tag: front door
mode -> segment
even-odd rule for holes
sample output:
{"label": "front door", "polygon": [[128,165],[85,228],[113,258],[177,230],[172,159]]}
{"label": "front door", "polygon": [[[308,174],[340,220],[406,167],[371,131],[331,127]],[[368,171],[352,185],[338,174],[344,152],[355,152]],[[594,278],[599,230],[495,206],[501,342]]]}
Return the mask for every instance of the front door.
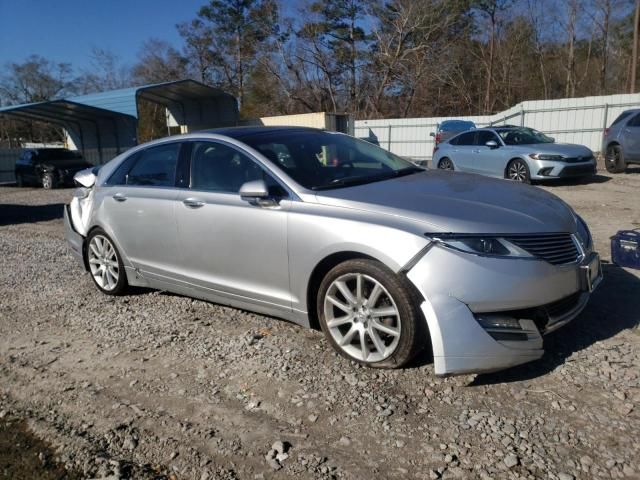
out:
{"label": "front door", "polygon": [[[505,151],[501,141],[494,132],[486,130],[477,131],[476,144],[474,150],[474,159],[473,172],[483,175],[504,178]],[[486,145],[487,141],[495,141],[499,148],[493,148]]]}
{"label": "front door", "polygon": [[[222,142],[204,141],[190,141],[190,187],[181,191],[176,208],[176,220],[179,233],[180,279],[193,283],[206,290],[212,295],[221,295],[239,302],[247,302],[267,308],[291,310],[291,300],[289,284],[287,242],[287,220],[290,203],[283,188],[254,160],[234,146]],[[277,201],[261,205],[242,200],[238,192],[243,183],[262,178],[271,188]]]}

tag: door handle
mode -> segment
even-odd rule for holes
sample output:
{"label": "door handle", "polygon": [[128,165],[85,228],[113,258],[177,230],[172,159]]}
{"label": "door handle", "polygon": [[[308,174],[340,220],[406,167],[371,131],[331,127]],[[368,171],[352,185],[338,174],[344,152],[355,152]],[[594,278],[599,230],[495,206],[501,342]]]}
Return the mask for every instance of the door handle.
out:
{"label": "door handle", "polygon": [[127,196],[122,193],[117,193],[113,195],[114,200],[118,201],[119,202],[123,202],[127,200]]}
{"label": "door handle", "polygon": [[472,149],[473,153],[480,153],[480,150],[478,149],[473,149],[473,151]]}
{"label": "door handle", "polygon": [[194,209],[199,208],[205,205],[205,202],[198,200],[194,198],[188,198],[184,200],[183,199],[183,204],[188,207]]}

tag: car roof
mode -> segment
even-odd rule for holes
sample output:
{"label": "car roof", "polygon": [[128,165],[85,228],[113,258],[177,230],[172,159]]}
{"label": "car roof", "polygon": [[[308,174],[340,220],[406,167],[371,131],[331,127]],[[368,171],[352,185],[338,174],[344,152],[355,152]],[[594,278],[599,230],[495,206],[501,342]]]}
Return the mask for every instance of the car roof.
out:
{"label": "car roof", "polygon": [[270,133],[290,133],[313,132],[321,132],[325,130],[316,129],[316,128],[296,126],[243,126],[239,127],[227,127],[204,130],[196,133],[208,133],[226,136],[237,139],[241,139],[248,136]]}

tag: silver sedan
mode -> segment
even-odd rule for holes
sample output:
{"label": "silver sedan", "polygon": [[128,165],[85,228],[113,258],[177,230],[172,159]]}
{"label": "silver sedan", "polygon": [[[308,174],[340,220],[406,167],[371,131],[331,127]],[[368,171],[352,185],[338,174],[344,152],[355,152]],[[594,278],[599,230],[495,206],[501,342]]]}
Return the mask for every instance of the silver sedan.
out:
{"label": "silver sedan", "polygon": [[572,144],[558,144],[551,138],[533,129],[524,127],[497,127],[468,131],[438,145],[433,154],[433,165],[440,169],[473,173],[500,178],[505,178],[524,183],[562,178],[591,176],[596,173],[596,161],[591,150],[585,146]]}
{"label": "silver sedan", "polygon": [[65,212],[66,235],[72,250],[101,293],[122,294],[132,285],[165,290],[291,320],[303,326],[321,328],[334,349],[349,359],[375,367],[401,367],[424,348],[432,353],[437,375],[495,370],[537,359],[544,353],[542,336],[578,316],[602,275],[587,226],[563,201],[541,190],[501,181],[439,171],[425,171],[371,144],[345,135],[304,128],[251,127],[226,129],[163,139],[131,149],[97,170],[88,170],[75,175],[79,186]]}

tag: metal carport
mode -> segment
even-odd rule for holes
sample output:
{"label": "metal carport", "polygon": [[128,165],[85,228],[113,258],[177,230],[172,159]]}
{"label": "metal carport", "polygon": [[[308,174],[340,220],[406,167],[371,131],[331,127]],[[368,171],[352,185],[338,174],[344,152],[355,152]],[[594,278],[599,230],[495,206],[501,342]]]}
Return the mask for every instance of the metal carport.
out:
{"label": "metal carport", "polygon": [[168,109],[179,124],[186,125],[190,131],[208,128],[236,125],[239,117],[238,106],[235,97],[222,91],[192,80],[183,80],[172,82],[140,86],[44,102],[11,106],[0,108],[0,115],[11,115],[22,119],[46,122],[60,126],[66,130],[87,159],[94,163],[104,163],[123,151],[137,144],[137,122],[139,117],[138,100],[143,99],[159,104]]}

